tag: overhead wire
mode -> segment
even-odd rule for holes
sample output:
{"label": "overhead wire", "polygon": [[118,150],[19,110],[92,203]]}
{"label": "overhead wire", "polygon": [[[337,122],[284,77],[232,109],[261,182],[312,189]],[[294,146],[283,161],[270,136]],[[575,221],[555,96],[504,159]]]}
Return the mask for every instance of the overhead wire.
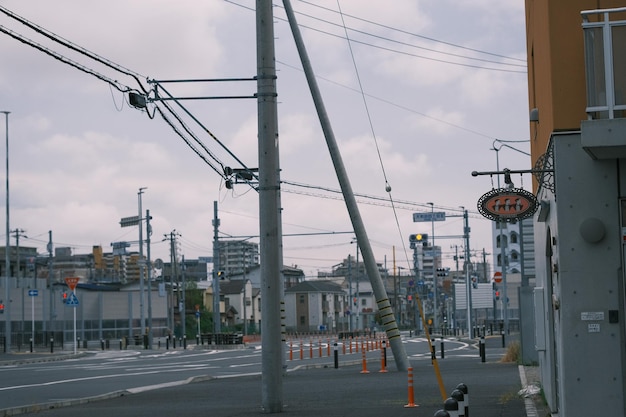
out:
{"label": "overhead wire", "polygon": [[385,189],[388,195],[388,199],[391,205],[398,233],[399,233],[407,261],[408,263],[408,256],[403,238],[402,237],[402,232],[398,215],[394,202],[388,178],[375,131],[364,90],[354,52],[351,45],[351,41],[346,27],[341,8],[340,0],[337,0],[337,5],[340,17],[344,28],[350,54],[362,99],[365,111],[369,124],[370,131],[374,142],[380,167],[385,183]]}

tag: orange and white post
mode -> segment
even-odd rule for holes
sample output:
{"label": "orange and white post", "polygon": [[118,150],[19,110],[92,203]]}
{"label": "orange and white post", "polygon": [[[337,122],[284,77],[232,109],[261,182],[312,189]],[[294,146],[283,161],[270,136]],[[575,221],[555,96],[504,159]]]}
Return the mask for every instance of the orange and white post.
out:
{"label": "orange and white post", "polygon": [[408,402],[409,403],[404,406],[405,408],[418,407],[418,406],[414,401],[414,391],[413,372],[413,368],[409,366],[408,371]]}

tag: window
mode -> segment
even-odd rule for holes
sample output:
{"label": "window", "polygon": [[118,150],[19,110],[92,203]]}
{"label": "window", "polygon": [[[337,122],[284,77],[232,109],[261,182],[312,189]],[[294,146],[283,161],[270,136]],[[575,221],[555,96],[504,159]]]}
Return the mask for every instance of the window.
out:
{"label": "window", "polygon": [[301,304],[305,304],[305,295],[301,294],[299,296],[299,303]]}
{"label": "window", "polygon": [[305,325],[306,323],[306,316],[302,315],[304,316],[300,316],[300,323],[301,325]]}
{"label": "window", "polygon": [[513,244],[517,244],[518,242],[518,234],[513,232],[510,237],[510,242]]}

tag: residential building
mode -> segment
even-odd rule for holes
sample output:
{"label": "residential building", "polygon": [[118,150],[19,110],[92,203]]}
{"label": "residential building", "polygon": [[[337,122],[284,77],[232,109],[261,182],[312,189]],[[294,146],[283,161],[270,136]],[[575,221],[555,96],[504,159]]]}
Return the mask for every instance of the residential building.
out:
{"label": "residential building", "polygon": [[285,317],[286,331],[291,332],[307,333],[314,332],[328,332],[347,331],[347,317],[346,296],[342,286],[332,281],[322,280],[307,280],[285,290]]}
{"label": "residential building", "polygon": [[626,9],[622,0],[526,0],[529,107],[532,163],[536,171],[534,186],[539,208],[534,217],[536,284],[534,299],[536,322],[535,344],[541,371],[543,394],[553,415],[572,417],[596,415],[600,409],[616,415],[626,415],[625,295],[626,157]]}

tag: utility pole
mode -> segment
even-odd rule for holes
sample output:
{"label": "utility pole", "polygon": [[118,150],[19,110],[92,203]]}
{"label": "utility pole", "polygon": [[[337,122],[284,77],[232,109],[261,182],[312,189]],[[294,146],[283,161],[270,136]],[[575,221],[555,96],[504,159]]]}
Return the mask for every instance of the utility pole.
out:
{"label": "utility pole", "polygon": [[[400,333],[386,291],[384,287],[359,209],[330,123],[304,43],[291,4],[289,0],[283,0],[284,6],[296,45],[318,115],[342,193],[353,227],[357,240],[361,249],[366,271],[370,279],[380,315],[383,319],[383,326],[385,330],[399,371],[406,371],[410,365],[402,342]],[[392,190],[387,184],[387,191]]]}
{"label": "utility pole", "polygon": [[184,340],[186,337],[186,319],[185,315],[186,311],[186,303],[185,299],[186,293],[186,277],[185,272],[186,268],[184,255],[182,255],[181,265],[182,287],[181,300],[179,304],[179,314],[181,318],[181,325],[182,331],[181,336]]}
{"label": "utility pole", "polygon": [[55,302],[53,282],[53,251],[52,234],[51,230],[48,232],[49,236],[49,240],[47,245],[47,249],[49,257],[48,268],[48,273],[47,286],[49,290],[50,310],[49,316],[50,324],[48,329],[53,336],[54,332],[56,326],[52,326],[56,317]]}
{"label": "utility pole", "polygon": [[463,234],[465,241],[465,258],[464,262],[465,270],[466,285],[467,317],[467,322],[468,336],[471,340],[473,338],[472,329],[472,316],[471,312],[472,308],[472,288],[470,274],[470,251],[469,247],[470,243],[469,238],[470,229],[468,221],[468,211],[464,209],[463,213],[464,221],[464,225]]}
{"label": "utility pole", "polygon": [[[179,293],[180,291],[178,279],[177,262],[176,237],[178,234],[175,229],[168,235],[164,235],[166,240],[170,240],[170,277],[169,306],[171,319],[170,324],[170,329],[174,335],[175,333],[175,307],[178,303]],[[177,288],[176,296],[175,297],[173,288],[175,279]]]}
{"label": "utility pole", "polygon": [[10,257],[9,255],[10,245],[9,196],[9,115],[10,111],[1,111],[5,114],[6,142],[6,213],[6,220],[5,261],[5,301],[6,305],[5,320],[5,338],[6,352],[11,353],[11,310],[12,310],[10,294]]}
{"label": "utility pole", "polygon": [[145,334],[146,330],[145,326],[144,305],[144,272],[145,262],[143,256],[143,236],[142,232],[143,228],[142,209],[142,197],[143,191],[148,187],[140,187],[138,193],[138,203],[139,237],[139,262],[140,284],[140,326],[142,338]]}
{"label": "utility pole", "polygon": [[271,0],[256,0],[257,66],[258,152],[259,168],[259,198],[261,289],[263,296],[261,300],[263,316],[262,326],[262,410],[266,413],[277,413],[283,410],[283,362],[282,323],[281,310],[283,298],[282,267],[282,235],[280,197],[280,174],[278,144],[277,95],[276,82],[276,64],[274,40],[274,28],[273,5]]}
{"label": "utility pole", "polygon": [[151,218],[149,210],[146,210],[146,229],[147,237],[146,241],[147,247],[147,270],[148,292],[148,349],[152,349],[153,339],[152,314],[152,284],[151,286],[152,278],[151,249],[151,239],[152,229],[150,223]]}
{"label": "utility pole", "polygon": [[23,343],[24,331],[25,304],[24,289],[20,280],[20,248],[19,241],[20,235],[24,233],[24,230],[20,229],[15,229],[13,232],[16,239],[16,286],[21,289],[21,317],[20,338]]}
{"label": "utility pole", "polygon": [[219,235],[220,220],[218,217],[218,202],[214,200],[214,218],[212,222],[214,232],[213,245],[213,272],[212,276],[213,298],[213,331],[215,335],[221,333],[220,302],[219,278],[218,274],[220,267],[220,258]]}

